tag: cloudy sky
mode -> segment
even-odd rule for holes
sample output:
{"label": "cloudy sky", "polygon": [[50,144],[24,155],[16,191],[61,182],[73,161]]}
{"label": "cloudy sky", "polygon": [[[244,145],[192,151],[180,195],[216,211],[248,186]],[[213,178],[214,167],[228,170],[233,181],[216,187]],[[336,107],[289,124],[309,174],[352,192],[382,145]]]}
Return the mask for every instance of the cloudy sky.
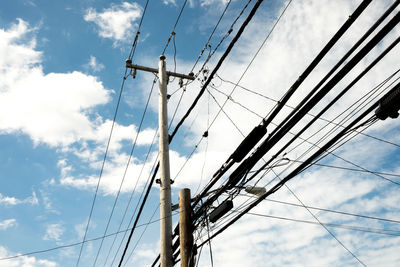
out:
{"label": "cloudy sky", "polygon": [[[157,83],[153,83],[155,75],[138,71],[135,79],[128,73],[124,81],[125,61],[128,57],[145,8],[146,1],[111,1],[75,0],[69,1],[3,0],[0,8],[0,266],[76,266],[90,213],[91,217],[86,237],[88,241],[83,246],[78,266],[116,266],[126,241],[125,231],[129,226],[146,183],[157,159]],[[399,262],[400,232],[400,175],[400,119],[388,119],[376,123],[335,150],[321,161],[299,175],[211,242],[214,266],[394,266]],[[172,203],[178,203],[178,189],[187,187],[197,194],[249,132],[260,123],[318,53],[362,1],[295,0],[291,1],[264,1],[207,90],[172,142],[170,147],[171,175],[173,181]],[[183,0],[149,0],[133,58],[135,64],[156,67],[167,41],[171,37],[165,52],[168,70],[188,74],[192,69],[196,74],[211,54],[203,69],[211,71],[255,3],[236,0],[188,0],[173,35],[170,35],[183,5]],[[339,129],[338,124],[347,125],[351,116],[366,108],[397,83],[400,58],[400,49],[395,47],[309,130],[297,141],[278,157],[273,168],[250,183],[269,187],[291,170],[326,140],[324,136]],[[322,78],[394,1],[374,0],[310,75],[268,129],[269,133]],[[159,189],[154,185],[128,250],[127,266],[149,266],[159,253]],[[194,82],[181,89],[177,79],[169,81],[169,117],[172,130],[194,100],[209,72],[203,70]],[[309,114],[316,114],[400,35],[400,26],[396,26]],[[239,195],[234,200],[234,211],[221,221],[211,225],[211,232],[218,230],[243,205],[254,198],[249,195]],[[212,266],[209,244],[203,246],[199,266]],[[296,134],[312,117],[308,115],[290,131]],[[290,133],[263,159],[268,160],[290,137]],[[226,7],[226,11],[200,58],[200,54]],[[199,244],[208,235],[204,229],[195,234]],[[59,249],[8,259],[4,258],[53,248]],[[99,177],[101,178],[92,213],[91,209]],[[398,12],[398,7],[383,24]],[[113,234],[102,240],[96,238]],[[284,9],[284,14],[274,27]],[[177,221],[176,211],[172,221]],[[320,226],[316,218],[327,228]]]}

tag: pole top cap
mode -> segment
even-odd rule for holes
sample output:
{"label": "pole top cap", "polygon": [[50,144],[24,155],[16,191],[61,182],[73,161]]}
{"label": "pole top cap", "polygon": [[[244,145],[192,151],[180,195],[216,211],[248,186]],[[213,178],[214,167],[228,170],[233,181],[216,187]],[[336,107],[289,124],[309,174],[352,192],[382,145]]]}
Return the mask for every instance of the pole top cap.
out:
{"label": "pole top cap", "polygon": [[160,60],[165,60],[166,59],[165,55],[161,55],[160,58]]}

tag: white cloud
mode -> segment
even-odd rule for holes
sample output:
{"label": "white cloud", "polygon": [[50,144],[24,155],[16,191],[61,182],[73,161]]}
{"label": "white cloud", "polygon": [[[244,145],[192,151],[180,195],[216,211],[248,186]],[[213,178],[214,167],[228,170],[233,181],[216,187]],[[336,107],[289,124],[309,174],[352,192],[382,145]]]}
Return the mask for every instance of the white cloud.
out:
{"label": "white cloud", "polygon": [[103,12],[97,12],[94,8],[89,8],[86,12],[84,19],[89,22],[94,22],[98,26],[99,30],[99,35],[103,38],[108,38],[117,41],[114,43],[127,41],[131,39],[133,33],[133,29],[137,27],[135,21],[140,17],[141,13],[141,8],[138,4],[134,3],[123,2],[121,5],[112,4],[110,8],[104,9]]}
{"label": "white cloud", "polygon": [[5,230],[11,227],[16,226],[16,219],[7,219],[3,221],[0,221],[0,230]]}
{"label": "white cloud", "polygon": [[60,224],[48,224],[46,228],[46,233],[43,237],[43,240],[50,240],[59,241],[65,230],[65,228]]}
{"label": "white cloud", "polygon": [[177,6],[176,0],[163,0],[163,4],[167,5],[171,4],[172,5]]}
{"label": "white cloud", "polygon": [[[105,89],[100,81],[95,77],[75,71],[68,73],[43,73],[41,63],[42,53],[35,50],[35,41],[34,36],[27,36],[33,31],[26,22],[19,20],[7,30],[0,30],[0,36],[6,41],[1,44],[0,53],[4,55],[0,60],[0,78],[4,81],[0,86],[0,134],[27,134],[36,145],[43,144],[58,148],[60,153],[71,153],[88,163],[89,167],[97,171],[104,152],[112,125],[112,120],[105,120],[94,112],[94,107],[108,103],[112,91]],[[113,163],[111,165],[121,172],[125,163],[121,161],[127,159],[126,154],[120,152],[125,141],[132,142],[137,133],[137,128],[133,124],[125,126],[115,123],[109,151],[109,157]],[[71,185],[72,180],[81,185],[79,177],[74,177],[69,174],[76,169],[61,158],[58,165],[63,179],[62,184]],[[152,128],[143,129],[137,141],[138,146],[151,144],[155,132]],[[48,195],[42,192],[43,202],[47,210],[57,212],[52,206]],[[0,196],[0,202],[14,205],[22,201],[13,198]],[[91,188],[97,178],[89,178],[87,181],[88,185],[81,188]],[[23,201],[33,204],[38,201],[35,194],[29,199]],[[113,189],[105,190],[109,192],[115,190],[116,184],[112,181]],[[96,62],[94,56],[90,62]],[[140,167],[136,161],[133,165]],[[23,62],[26,64],[20,64],[16,62]],[[109,170],[110,174],[115,172]]]}
{"label": "white cloud", "polygon": [[0,206],[1,204],[8,205],[12,205],[25,204],[38,205],[39,202],[37,196],[36,197],[36,192],[32,192],[32,196],[28,197],[27,198],[22,200],[14,197],[3,196],[0,192]]}
{"label": "white cloud", "polygon": [[[55,267],[57,266],[56,262],[55,262],[48,260],[39,259],[35,257],[31,256],[23,256],[21,257],[20,257],[8,260],[4,260],[0,261],[0,267],[21,267],[19,266],[28,267]],[[3,258],[15,255],[15,253],[11,253],[9,250],[2,246],[0,246],[0,257]]]}
{"label": "white cloud", "polygon": [[88,62],[85,66],[86,68],[90,69],[94,72],[98,72],[103,70],[105,67],[103,63],[98,62],[97,58],[93,56],[90,56],[90,58]]}
{"label": "white cloud", "polygon": [[69,73],[54,73],[44,74],[40,65],[42,53],[35,51],[34,39],[30,39],[27,45],[23,44],[24,39],[31,30],[25,21],[20,20],[8,30],[0,29],[0,37],[4,40],[0,48],[0,53],[5,56],[0,61],[0,78],[3,82],[0,86],[0,134],[23,133],[29,135],[36,144],[45,143],[51,146],[68,145],[81,139],[92,136],[97,123],[91,121],[88,116],[90,109],[98,105],[108,103],[110,94],[96,78],[76,71]]}

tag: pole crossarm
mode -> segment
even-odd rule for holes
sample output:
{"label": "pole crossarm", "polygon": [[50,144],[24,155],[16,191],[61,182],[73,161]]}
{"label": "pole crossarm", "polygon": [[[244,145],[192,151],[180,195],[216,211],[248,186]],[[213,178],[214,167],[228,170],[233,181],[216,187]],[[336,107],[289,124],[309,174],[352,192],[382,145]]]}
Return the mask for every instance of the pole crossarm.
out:
{"label": "pole crossarm", "polygon": [[[126,62],[126,68],[130,68],[134,70],[140,70],[154,73],[158,73],[160,71],[156,68],[152,68],[134,64],[132,64],[132,62],[129,58]],[[189,75],[177,73],[176,72],[166,71],[167,76],[177,77],[179,78],[191,80],[194,80],[195,78],[193,73],[190,73]]]}

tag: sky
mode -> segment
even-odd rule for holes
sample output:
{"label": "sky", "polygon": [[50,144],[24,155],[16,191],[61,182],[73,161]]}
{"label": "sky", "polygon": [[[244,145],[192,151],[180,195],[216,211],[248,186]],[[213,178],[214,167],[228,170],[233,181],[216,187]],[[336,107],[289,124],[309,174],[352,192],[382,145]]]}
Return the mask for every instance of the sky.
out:
{"label": "sky", "polygon": [[[132,61],[136,64],[156,68],[165,46],[167,70],[187,74],[192,71],[197,74],[205,62],[205,67],[194,82],[181,89],[176,78],[168,83],[170,132],[185,113],[253,6],[253,2],[240,14],[247,1],[231,0],[188,0],[175,28],[184,0],[152,0],[144,13],[146,1],[96,1],[2,0],[0,7],[0,266],[76,266],[90,215],[86,241],[119,231],[123,233],[85,242],[78,266],[116,266],[126,241],[126,233],[157,158],[158,88],[154,74],[138,71],[135,78],[129,73],[125,76],[125,61],[128,57],[142,17],[140,32]],[[303,172],[220,235],[204,246],[199,259],[199,266],[363,266],[397,266],[399,261],[400,233],[400,186],[400,119],[389,119],[376,123],[327,155],[319,163],[348,169],[341,169],[315,165]],[[193,196],[200,191],[248,133],[266,116],[332,36],[354,11],[361,1],[295,0],[291,1],[265,0],[219,70],[206,91],[170,145],[170,155],[173,205],[178,202],[178,190],[190,187]],[[280,156],[265,175],[257,177],[257,185],[269,187],[296,167],[306,151],[316,151],[316,143],[337,124],[347,124],[354,113],[364,110],[394,85],[399,77],[400,48],[396,46],[318,121],[301,136],[307,143],[299,139]],[[372,2],[304,82],[268,128],[269,133],[303,98],[394,1],[384,0]],[[154,184],[128,250],[126,266],[149,266],[159,253],[159,188]],[[309,114],[316,114],[400,35],[400,26],[396,26]],[[313,117],[307,115],[263,159],[268,160],[277,149]],[[373,102],[359,106],[355,103],[386,79],[386,83],[367,99]],[[252,199],[251,195],[239,195],[234,200],[233,216],[243,203]],[[368,216],[364,218],[302,207],[303,204],[312,207]],[[227,4],[226,11],[205,50],[201,52]],[[207,231],[194,233],[199,244],[207,237]],[[225,219],[209,226],[211,234],[223,225]],[[58,247],[64,248],[7,259],[14,256]],[[100,182],[92,212],[91,208],[100,177]],[[177,222],[177,211],[173,211],[173,224]],[[325,223],[329,232],[317,222]]]}

